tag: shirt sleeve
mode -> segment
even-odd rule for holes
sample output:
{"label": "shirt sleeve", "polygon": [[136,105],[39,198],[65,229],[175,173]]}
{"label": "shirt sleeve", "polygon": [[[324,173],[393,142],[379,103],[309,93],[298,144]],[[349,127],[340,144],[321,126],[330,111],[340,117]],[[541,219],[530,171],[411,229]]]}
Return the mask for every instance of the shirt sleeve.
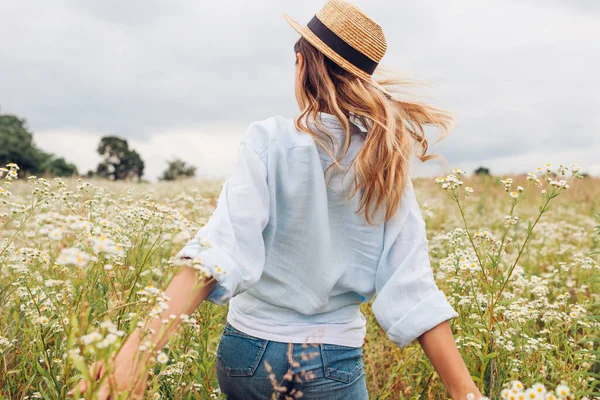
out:
{"label": "shirt sleeve", "polygon": [[424,222],[416,198],[412,183],[409,179],[396,215],[386,223],[384,239],[384,248],[376,276],[376,296],[372,306],[375,317],[390,339],[400,347],[406,346],[427,331],[445,321],[458,316],[436,284],[430,264],[428,246]]}
{"label": "shirt sleeve", "polygon": [[263,231],[269,220],[269,194],[267,182],[267,171],[261,155],[253,145],[248,133],[239,147],[237,160],[232,175],[225,183],[219,196],[217,206],[206,225],[200,229],[193,239],[189,241],[175,258],[188,257],[194,259],[194,264],[199,264],[213,276],[217,282],[206,299],[220,305],[226,304],[234,296],[247,290],[258,281],[264,269],[265,259],[265,246],[263,238]]}

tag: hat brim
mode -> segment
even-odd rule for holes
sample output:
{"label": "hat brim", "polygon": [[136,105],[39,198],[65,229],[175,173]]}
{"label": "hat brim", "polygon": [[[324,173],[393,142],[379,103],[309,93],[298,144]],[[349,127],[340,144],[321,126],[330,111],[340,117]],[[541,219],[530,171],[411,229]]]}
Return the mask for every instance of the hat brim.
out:
{"label": "hat brim", "polygon": [[373,78],[373,77],[350,63],[340,56],[314,34],[307,26],[300,24],[291,17],[285,13],[282,14],[291,27],[295,30],[310,43],[325,55],[341,67],[366,82],[372,85],[391,97],[391,93],[389,92],[377,82]]}
{"label": "hat brim", "polygon": [[370,83],[373,82],[372,76],[361,70],[350,63],[340,56],[315,35],[307,26],[300,24],[288,15],[283,13],[284,16],[287,21],[297,32],[326,56],[343,68],[365,81]]}

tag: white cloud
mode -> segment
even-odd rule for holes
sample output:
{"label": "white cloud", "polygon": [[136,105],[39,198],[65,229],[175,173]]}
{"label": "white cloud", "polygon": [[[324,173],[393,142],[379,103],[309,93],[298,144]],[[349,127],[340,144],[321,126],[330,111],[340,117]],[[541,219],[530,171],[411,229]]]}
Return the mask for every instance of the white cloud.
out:
{"label": "white cloud", "polygon": [[63,157],[70,162],[73,162],[78,168],[80,173],[84,174],[89,170],[95,170],[100,160],[100,156],[95,151],[100,141],[101,135],[82,131],[48,131],[44,132],[38,132],[34,137],[34,141],[37,146],[45,151],[50,152],[58,156]]}

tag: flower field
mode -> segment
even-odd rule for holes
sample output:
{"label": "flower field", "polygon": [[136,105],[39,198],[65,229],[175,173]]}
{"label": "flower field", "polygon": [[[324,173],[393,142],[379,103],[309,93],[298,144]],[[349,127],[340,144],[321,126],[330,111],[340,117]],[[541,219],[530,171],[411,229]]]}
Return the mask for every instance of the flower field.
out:
{"label": "flower field", "polygon": [[[414,179],[415,187],[427,225],[432,266],[439,285],[461,316],[452,321],[456,341],[477,384],[492,399],[600,399],[600,239],[600,179],[588,177],[581,179],[578,166],[545,166],[527,175],[508,177],[468,177],[459,169],[448,176],[435,179]],[[222,183],[187,180],[171,183],[144,184],[17,177],[18,166],[10,165],[0,171],[0,399],[45,398],[62,400],[95,360],[109,360],[129,334],[147,317],[161,314],[165,304],[163,290],[177,271],[173,257],[211,214]],[[171,319],[184,319],[184,328],[170,340],[166,348],[154,354],[147,398],[199,399],[224,398],[219,392],[214,369],[216,345],[225,322],[226,308],[204,303],[194,315],[171,315]],[[417,343],[402,349],[395,348],[378,326],[368,303],[363,310],[369,324],[364,356],[367,380],[372,399],[446,399],[445,389]],[[93,399],[93,385],[81,396]]]}

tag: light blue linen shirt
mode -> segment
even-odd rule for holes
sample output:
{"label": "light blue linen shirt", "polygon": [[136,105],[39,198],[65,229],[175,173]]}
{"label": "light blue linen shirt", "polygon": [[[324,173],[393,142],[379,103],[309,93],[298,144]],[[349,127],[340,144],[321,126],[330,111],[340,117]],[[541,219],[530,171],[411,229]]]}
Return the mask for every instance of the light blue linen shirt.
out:
{"label": "light blue linen shirt", "polygon": [[[425,227],[410,179],[393,219],[371,225],[367,223],[363,214],[357,214],[359,193],[347,200],[348,189],[353,181],[352,166],[346,171],[333,167],[325,174],[333,159],[309,135],[295,128],[293,119],[274,117],[250,125],[241,143],[233,174],[224,185],[215,210],[207,223],[177,255],[199,259],[218,281],[207,300],[217,304],[230,303],[228,321],[236,328],[262,338],[281,341],[297,341],[315,327],[325,327],[319,342],[356,346],[363,345],[366,321],[359,308],[361,303],[375,298],[372,306],[375,317],[390,339],[400,347],[406,346],[423,333],[457,315],[435,283],[430,265]],[[334,154],[345,141],[345,133],[340,123],[333,115],[320,113],[321,121],[336,145]],[[349,167],[364,142],[366,133],[357,125],[353,125],[349,151],[340,164]]]}

